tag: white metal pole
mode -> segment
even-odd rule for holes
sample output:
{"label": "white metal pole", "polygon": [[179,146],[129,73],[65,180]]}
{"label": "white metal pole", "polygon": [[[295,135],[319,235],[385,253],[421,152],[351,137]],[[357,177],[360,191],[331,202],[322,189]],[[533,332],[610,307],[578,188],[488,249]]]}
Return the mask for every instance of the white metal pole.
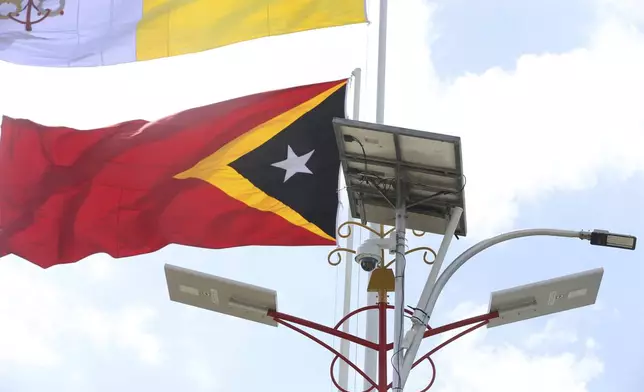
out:
{"label": "white metal pole", "polygon": [[393,365],[392,391],[402,391],[403,383],[402,374],[404,354],[402,344],[403,338],[405,300],[405,266],[406,262],[405,257],[405,233],[407,225],[404,184],[401,177],[403,173],[399,171],[396,187],[396,225],[395,229],[396,237],[396,262],[395,273],[396,281],[394,303],[394,348],[392,361]]}
{"label": "white metal pole", "polygon": [[[401,349],[403,337],[404,317],[404,279],[405,259],[404,254],[405,248],[406,212],[403,188],[403,184],[400,178],[401,173],[398,173],[399,179],[397,186],[396,215],[395,231],[396,235],[395,282],[394,341],[392,391],[401,391],[402,381],[398,370],[402,368],[402,353]],[[386,75],[388,0],[380,0],[379,14],[378,55],[376,106],[376,123],[384,124]]]}
{"label": "white metal pole", "polygon": [[[385,78],[387,66],[387,0],[380,0],[380,10],[378,16],[378,67],[376,83],[376,123],[380,124],[384,123],[385,117]],[[378,337],[378,311],[367,311],[366,332],[366,339],[373,342],[377,341]],[[365,349],[364,360],[364,369],[366,374],[370,377],[375,380],[377,375],[377,353],[373,350]],[[378,297],[378,293],[367,293],[367,305],[375,305]],[[366,390],[371,386],[365,379],[364,386]],[[370,225],[371,229],[378,230],[376,225]],[[372,232],[371,239],[375,236]]]}
{"label": "white metal pole", "polygon": [[357,68],[352,72],[353,80],[353,88],[354,96],[352,118],[354,120],[360,120],[361,91],[362,85],[362,72],[361,68]]}
{"label": "white metal pole", "polygon": [[[352,283],[352,269],[353,265],[352,254],[346,251],[345,268],[344,293],[343,316],[347,314],[351,311]],[[338,379],[339,384],[343,389],[348,390],[348,383],[349,367],[347,363],[341,359],[340,360]],[[340,348],[340,352],[344,357],[349,358],[350,350],[350,342],[346,339],[341,339]],[[347,240],[346,247],[353,250],[354,242],[353,233]],[[342,327],[343,332],[350,333],[350,320],[347,320]]]}
{"label": "white metal pole", "polygon": [[416,312],[413,315],[422,319],[422,314],[421,310],[424,309],[431,293],[434,284],[437,278],[450,245],[458,227],[458,224],[464,210],[460,207],[454,207],[451,211],[450,217],[436,258],[433,264],[425,286],[420,296]]}
{"label": "white metal pole", "polygon": [[453,237],[457,229],[463,209],[459,207],[452,208],[450,218],[447,224],[439,250],[434,261],[429,275],[427,279],[412,318],[413,326],[408,333],[410,334],[410,339],[413,335],[413,332],[419,328],[424,330],[424,327],[428,321],[428,315],[424,314],[424,309],[431,293],[434,284],[442,267],[442,264],[445,258]]}
{"label": "white metal pole", "polygon": [[[351,311],[353,262],[351,253],[346,252],[345,257],[344,303],[343,304],[343,316],[347,314]],[[353,94],[354,92],[352,119],[359,120],[360,113],[361,81],[361,69],[357,68],[352,72],[353,80]],[[349,367],[347,363],[340,359],[338,378],[339,385],[344,389],[348,391],[348,385]],[[341,339],[340,348],[340,353],[347,358],[349,358],[350,350],[350,342],[345,339]],[[346,248],[353,249],[354,245],[354,236],[355,230],[351,230],[351,234],[347,239]],[[342,325],[342,330],[348,334],[350,331],[350,320],[348,320]],[[348,213],[348,219],[352,220],[350,210]]]}
{"label": "white metal pole", "polygon": [[[430,317],[433,311],[439,296],[448,281],[458,269],[474,256],[486,249],[502,242],[518,238],[533,236],[549,236],[569,238],[578,238],[584,240],[589,240],[591,233],[586,231],[575,231],[552,229],[525,229],[501,234],[486,240],[484,240],[474,245],[461,254],[451,263],[446,268],[436,281],[423,311]],[[410,348],[406,354],[402,371],[401,373],[408,375],[415,358],[422,339],[423,332],[414,336]],[[406,379],[405,378],[401,387],[405,385]]]}
{"label": "white metal pole", "polygon": [[[405,355],[401,372],[402,381],[402,385],[404,385],[408,376],[405,372],[406,367],[405,364],[411,358],[412,363],[422,341],[422,335],[425,331],[425,326],[429,320],[429,316],[424,310],[441,268],[463,212],[463,208],[455,207],[451,209],[451,214],[437,255],[433,264],[425,285],[420,297],[412,318],[413,325],[405,339],[405,342],[409,342],[409,346]],[[416,339],[419,334],[421,339]]]}
{"label": "white metal pole", "polygon": [[[382,124],[384,121],[386,73],[386,65],[387,27],[387,0],[380,0],[379,14],[378,19],[378,45],[377,68],[376,103],[376,123]],[[366,339],[375,342],[378,338],[378,315],[377,311],[368,311],[366,319]],[[365,362],[364,369],[366,374],[374,380],[377,374],[377,353],[373,350],[365,349]],[[367,305],[374,305],[377,301],[377,293],[368,293],[367,298]],[[365,379],[364,386],[366,390],[371,386]],[[376,225],[369,225],[372,229],[377,230]],[[372,234],[371,238],[376,236]]]}
{"label": "white metal pole", "polygon": [[[368,310],[366,314],[365,338],[370,341],[374,342],[378,341],[378,310]],[[365,348],[364,355],[364,371],[371,379],[376,380],[377,378],[377,357],[378,353],[374,350]],[[378,292],[367,292],[367,306],[376,304],[378,296]],[[380,230],[380,226],[375,224],[369,224],[370,228],[378,232]],[[363,386],[365,390],[371,387],[371,385],[365,378]],[[370,233],[370,238],[380,237],[370,231]],[[371,273],[369,273],[369,278],[371,277]]]}
{"label": "white metal pole", "polygon": [[386,63],[387,31],[387,0],[380,0],[379,21],[378,50],[377,86],[376,101],[376,123],[380,124],[384,123],[385,96],[386,74]]}

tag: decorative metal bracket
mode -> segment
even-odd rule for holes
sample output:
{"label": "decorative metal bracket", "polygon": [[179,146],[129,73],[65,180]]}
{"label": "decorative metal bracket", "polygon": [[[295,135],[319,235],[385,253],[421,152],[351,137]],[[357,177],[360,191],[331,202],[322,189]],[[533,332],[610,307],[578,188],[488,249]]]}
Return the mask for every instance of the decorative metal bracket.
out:
{"label": "decorative metal bracket", "polygon": [[[386,231],[384,229],[384,225],[380,225],[380,230],[376,230],[359,222],[349,220],[339,225],[337,231],[338,237],[346,239],[352,235],[353,231],[352,225],[366,230],[381,238],[384,238],[393,232],[396,228],[392,228]],[[349,253],[354,255],[358,252],[354,249],[342,247],[338,247],[329,252],[327,259],[328,263],[333,266],[338,266],[343,261],[342,254],[344,252]],[[418,247],[406,251],[405,254],[406,255],[420,251],[424,251],[423,256],[423,262],[429,265],[433,264],[436,257],[436,253],[431,247]],[[426,234],[425,232],[412,230],[413,235],[417,237],[422,237]],[[383,265],[382,268],[387,268],[393,264],[395,260],[391,260]],[[429,260],[428,256],[431,252],[433,259]]]}
{"label": "decorative metal bracket", "polygon": [[[423,262],[424,262],[429,265],[432,265],[437,256],[435,251],[432,248],[428,247],[418,247],[409,250],[405,252],[405,256],[407,255],[415,252],[424,250],[423,257]],[[385,268],[389,267],[391,265],[395,262],[395,259],[392,260],[385,264]],[[427,259],[428,253],[430,253],[434,256],[432,260]]]}
{"label": "decorative metal bracket", "polygon": [[[338,247],[330,252],[328,255],[328,263],[333,266],[338,266],[342,261],[341,251],[342,252],[347,252],[355,255],[357,253],[354,249],[344,248]],[[336,257],[336,261],[332,261],[332,256],[335,255]]]}

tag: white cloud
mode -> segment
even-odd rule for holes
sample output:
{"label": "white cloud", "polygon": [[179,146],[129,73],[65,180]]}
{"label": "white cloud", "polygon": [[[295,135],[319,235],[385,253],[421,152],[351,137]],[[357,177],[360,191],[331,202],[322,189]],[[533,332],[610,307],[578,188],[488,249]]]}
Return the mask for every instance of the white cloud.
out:
{"label": "white cloud", "polygon": [[484,332],[479,332],[474,334],[474,339],[466,340],[449,348],[444,355],[437,356],[438,377],[436,391],[500,392],[521,390],[527,392],[547,391],[558,392],[588,392],[588,384],[603,372],[603,363],[593,354],[576,355],[566,352],[555,355],[540,355],[532,354],[512,345],[494,346],[475,339],[482,339]]}
{"label": "white cloud", "polygon": [[644,170],[644,157],[639,146],[644,145],[644,113],[641,109],[644,91],[644,35],[624,19],[610,18],[604,19],[594,35],[589,38],[587,47],[562,54],[524,55],[517,60],[515,70],[492,68],[483,73],[463,75],[452,82],[441,81],[432,69],[429,52],[418,49],[423,41],[429,43],[430,27],[421,35],[418,22],[434,11],[430,8],[410,8],[399,12],[395,27],[403,31],[391,44],[396,54],[389,69],[389,122],[440,133],[454,134],[462,137],[465,172],[468,179],[466,193],[470,234],[477,237],[510,228],[517,217],[519,203],[538,199],[554,192],[589,189],[595,185],[599,173],[607,171],[622,179]]}
{"label": "white cloud", "polygon": [[0,355],[0,363],[29,366],[46,367],[62,365],[68,360],[66,355],[70,352],[63,346],[70,342],[79,342],[90,345],[92,350],[111,350],[115,347],[134,354],[141,362],[156,364],[162,359],[159,339],[148,331],[149,325],[155,315],[153,310],[144,306],[133,306],[108,312],[86,300],[86,293],[65,289],[54,273],[22,262],[11,264],[17,260],[2,260],[3,264],[0,276]]}
{"label": "white cloud", "polygon": [[88,265],[86,269],[88,277],[97,281],[106,281],[112,278],[115,272],[115,266],[114,261],[111,257],[104,254],[96,255],[91,257],[91,261],[87,259]]}
{"label": "white cloud", "polygon": [[139,307],[128,307],[117,312],[108,313],[95,308],[80,308],[75,315],[77,318],[75,327],[82,333],[86,334],[96,348],[105,350],[112,349],[114,345],[122,349],[127,349],[135,352],[141,361],[150,364],[158,364],[161,359],[161,349],[159,339],[152,334],[146,331],[148,323],[155,317],[155,313],[151,308]]}
{"label": "white cloud", "polygon": [[489,307],[483,304],[478,304],[471,302],[462,302],[455,306],[450,312],[448,316],[451,321],[459,320],[487,313]]}
{"label": "white cloud", "polygon": [[543,346],[547,344],[570,344],[578,341],[578,337],[576,332],[571,330],[559,327],[555,317],[548,320],[543,331],[530,335],[525,342],[526,347],[530,349],[535,349]]}
{"label": "white cloud", "polygon": [[16,269],[10,269],[5,265],[0,276],[0,315],[0,362],[12,362],[19,365],[38,366],[50,366],[59,364],[62,360],[61,354],[52,344],[62,327],[61,322],[66,319],[60,315],[65,310],[60,288],[41,279],[31,279],[24,271],[28,268]]}
{"label": "white cloud", "polygon": [[616,18],[624,19],[636,22],[644,22],[644,2],[637,0],[596,0],[601,15],[606,18]]}
{"label": "white cloud", "polygon": [[[436,381],[433,390],[456,392],[500,392],[521,390],[528,392],[545,390],[555,392],[586,392],[590,382],[602,374],[604,367],[603,363],[594,352],[593,340],[588,338],[584,352],[576,353],[572,344],[577,339],[571,339],[569,331],[549,322],[542,330],[524,337],[526,344],[500,343],[490,343],[488,329],[482,328],[450,344],[433,356],[437,371]],[[458,305],[450,316],[453,321],[485,312],[485,306],[467,303]],[[421,388],[426,384],[431,373],[427,369],[428,365],[423,363],[410,378],[408,386],[411,390]],[[552,343],[556,343],[556,354],[543,354],[544,349],[552,347]],[[439,342],[444,341],[461,330],[440,336]],[[539,342],[539,347],[533,347],[530,343]],[[547,335],[553,335],[554,339],[546,338]],[[560,351],[563,346],[567,351]]]}
{"label": "white cloud", "polygon": [[191,361],[186,364],[186,373],[187,377],[193,380],[198,390],[209,391],[217,390],[216,389],[219,385],[214,375],[215,370],[208,366],[209,361],[204,359],[197,361]]}

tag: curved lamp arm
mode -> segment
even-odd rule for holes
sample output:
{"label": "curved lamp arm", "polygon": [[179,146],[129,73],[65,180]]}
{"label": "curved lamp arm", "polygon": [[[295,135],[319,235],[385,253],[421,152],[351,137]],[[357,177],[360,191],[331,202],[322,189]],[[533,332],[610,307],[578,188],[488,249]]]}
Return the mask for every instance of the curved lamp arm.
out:
{"label": "curved lamp arm", "polygon": [[402,379],[402,387],[404,385],[421,343],[426,324],[430,318],[438,298],[445,285],[458,269],[464,265],[471,258],[481,252],[499,243],[518,238],[533,236],[549,236],[571,238],[578,238],[584,240],[590,240],[591,236],[591,232],[587,231],[577,231],[550,229],[525,229],[504,233],[480,242],[474,245],[461,254],[451,263],[446,268],[436,281],[426,303],[422,306],[424,317],[419,323],[415,323],[410,331],[410,345],[404,357],[404,361],[401,373]]}

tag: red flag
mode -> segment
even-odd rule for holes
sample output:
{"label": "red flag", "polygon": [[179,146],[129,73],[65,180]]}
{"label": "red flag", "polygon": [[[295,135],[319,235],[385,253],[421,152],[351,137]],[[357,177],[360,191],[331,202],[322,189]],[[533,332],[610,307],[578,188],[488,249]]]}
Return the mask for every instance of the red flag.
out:
{"label": "red flag", "polygon": [[150,253],[172,243],[215,249],[251,245],[321,245],[334,244],[339,158],[332,125],[332,117],[343,117],[346,80],[262,93],[190,110],[153,122],[135,120],[105,128],[81,131],[64,127],[46,127],[27,120],[3,118],[0,142],[0,255],[15,254],[43,267],[74,262],[96,253],[106,253],[116,258]]}

